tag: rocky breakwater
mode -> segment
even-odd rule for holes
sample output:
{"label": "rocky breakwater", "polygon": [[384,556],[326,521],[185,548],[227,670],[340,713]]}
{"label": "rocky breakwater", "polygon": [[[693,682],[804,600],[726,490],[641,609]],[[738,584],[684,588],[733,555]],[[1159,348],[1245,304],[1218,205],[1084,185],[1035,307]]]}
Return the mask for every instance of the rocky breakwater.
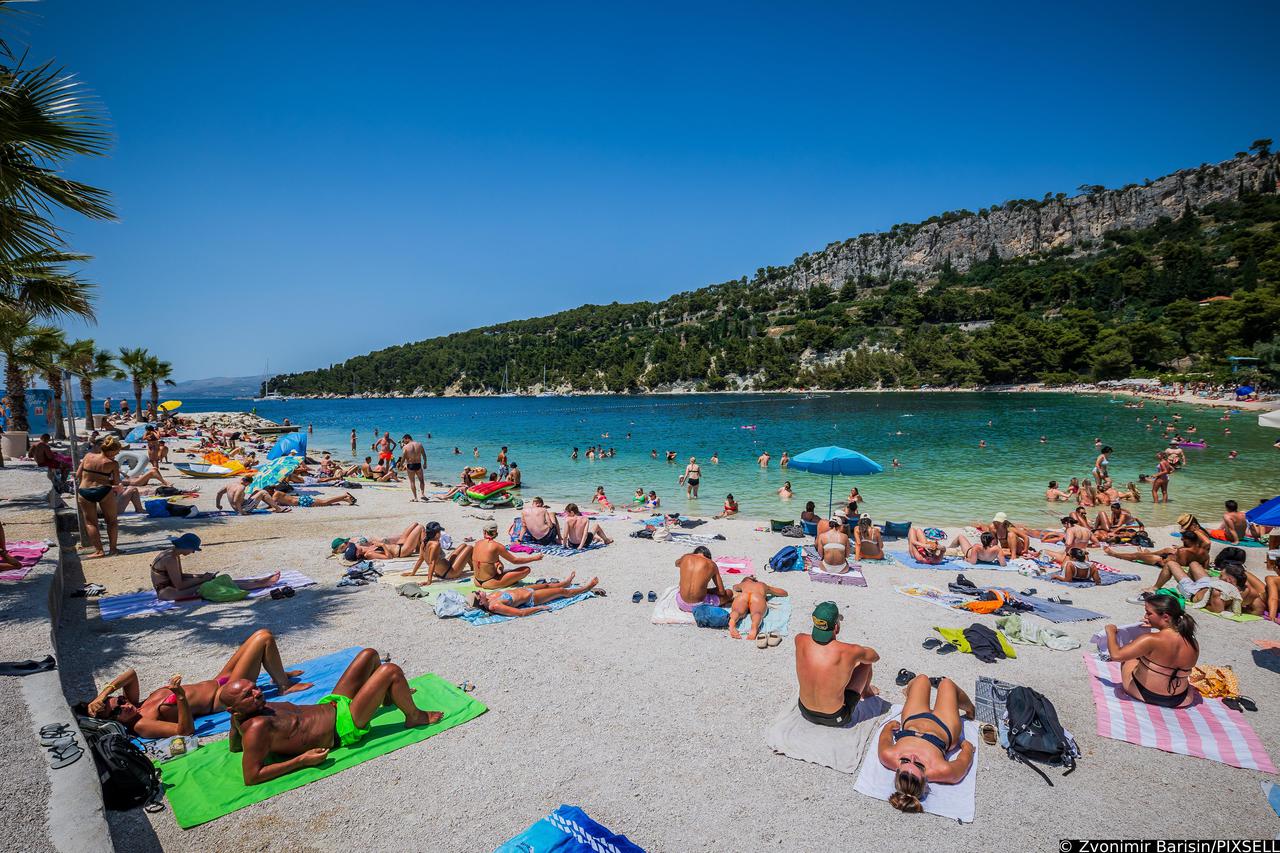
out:
{"label": "rocky breakwater", "polygon": [[252,413],[240,412],[204,412],[178,415],[177,421],[185,426],[249,433],[287,429],[276,423]]}

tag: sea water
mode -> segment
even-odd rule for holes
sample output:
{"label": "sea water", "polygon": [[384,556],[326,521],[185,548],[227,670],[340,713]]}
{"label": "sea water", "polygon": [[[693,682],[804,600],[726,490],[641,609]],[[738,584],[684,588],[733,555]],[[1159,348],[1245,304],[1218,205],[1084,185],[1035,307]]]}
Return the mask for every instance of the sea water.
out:
{"label": "sea water", "polygon": [[[1048,481],[1055,478],[1064,490],[1070,478],[1088,476],[1098,453],[1094,439],[1113,447],[1111,473],[1119,489],[1156,469],[1155,453],[1169,444],[1162,425],[1178,413],[1184,437],[1208,442],[1207,449],[1185,448],[1188,464],[1171,478],[1169,505],[1152,506],[1148,485],[1138,483],[1143,502],[1127,506],[1149,525],[1170,524],[1184,511],[1216,524],[1228,497],[1247,509],[1280,491],[1280,450],[1271,447],[1280,432],[1258,426],[1256,413],[1210,409],[1146,400],[1140,410],[1130,398],[1058,393],[959,393],[887,392],[805,396],[792,394],[530,397],[258,401],[221,399],[185,400],[183,412],[253,410],[267,418],[315,428],[308,447],[350,457],[350,431],[356,428],[358,456],[370,455],[375,433],[411,434],[428,448],[427,479],[455,483],[464,464],[494,469],[502,444],[524,473],[523,496],[576,502],[586,510],[598,484],[617,506],[628,505],[635,489],[656,490],[665,510],[705,516],[719,512],[726,494],[733,493],[745,518],[796,519],[809,499],[824,513],[833,484],[837,507],[855,484],[864,498],[861,509],[879,520],[951,524],[988,520],[999,510],[1030,526],[1053,526],[1066,504],[1050,505],[1043,498]],[[830,478],[779,468],[780,457],[829,444],[860,451],[884,466],[884,474]],[[678,480],[691,455],[703,466],[699,500],[688,500]],[[588,461],[585,450],[596,445],[617,449],[616,457]],[[787,502],[776,491],[789,479],[796,496]],[[763,450],[772,456],[766,469],[756,463]],[[666,462],[666,451],[676,451],[676,462]]]}

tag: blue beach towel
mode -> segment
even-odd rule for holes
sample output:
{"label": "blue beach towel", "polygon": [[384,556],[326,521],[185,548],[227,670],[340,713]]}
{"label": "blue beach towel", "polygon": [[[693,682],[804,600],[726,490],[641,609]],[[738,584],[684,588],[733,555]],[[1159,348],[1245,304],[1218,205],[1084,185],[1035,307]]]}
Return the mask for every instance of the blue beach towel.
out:
{"label": "blue beach towel", "polygon": [[575,806],[561,805],[554,811],[496,849],[495,853],[583,853],[644,853],[643,849],[633,843],[624,835],[616,834],[590,818],[584,811]]}
{"label": "blue beach towel", "polygon": [[956,572],[971,571],[992,571],[1017,572],[1019,568],[1011,564],[1002,567],[996,564],[972,564],[958,558],[948,557],[944,558],[942,563],[932,564],[920,562],[905,552],[885,552],[891,555],[895,560],[908,568]]}
{"label": "blue beach towel", "polygon": [[[177,609],[185,605],[208,603],[199,598],[176,601],[160,600],[153,589],[134,593],[106,596],[98,599],[99,615],[105,621],[111,621],[122,618],[152,613],[161,613]],[[271,591],[287,585],[297,589],[316,584],[315,580],[294,570],[283,570],[280,579],[274,586],[250,591],[247,598],[254,599],[269,595]]]}
{"label": "blue beach towel", "polygon": [[1106,586],[1125,581],[1134,581],[1141,580],[1141,575],[1135,574],[1112,572],[1099,570],[1100,584],[1095,584],[1087,582],[1068,582],[1045,576],[1036,580],[1046,580],[1061,585],[1077,588],[1092,588],[1096,586]]}
{"label": "blue beach towel", "polygon": [[[285,670],[302,669],[304,674],[297,679],[302,682],[310,682],[313,686],[305,690],[280,696],[269,675],[263,672],[256,681],[268,701],[286,701],[296,704],[315,704],[318,699],[332,692],[342,674],[355,658],[362,647],[354,646],[349,648],[307,661],[286,665]],[[225,711],[205,716],[196,717],[194,721],[196,737],[204,738],[228,732],[230,728],[230,715]],[[140,744],[152,740],[144,738],[134,738]]]}
{"label": "blue beach towel", "polygon": [[[469,610],[461,615],[462,619],[473,625],[488,625],[511,621],[517,618],[498,614],[491,614],[477,608]],[[557,611],[576,603],[594,597],[592,592],[586,592],[566,599],[559,599],[543,605],[553,611]],[[535,616],[546,611],[539,611]]]}
{"label": "blue beach towel", "polygon": [[[788,634],[792,608],[791,597],[785,597],[769,598],[769,606],[766,611],[761,627],[761,633],[774,632],[784,636]],[[750,614],[746,614],[738,623],[738,630],[745,635],[750,630],[751,624]]]}

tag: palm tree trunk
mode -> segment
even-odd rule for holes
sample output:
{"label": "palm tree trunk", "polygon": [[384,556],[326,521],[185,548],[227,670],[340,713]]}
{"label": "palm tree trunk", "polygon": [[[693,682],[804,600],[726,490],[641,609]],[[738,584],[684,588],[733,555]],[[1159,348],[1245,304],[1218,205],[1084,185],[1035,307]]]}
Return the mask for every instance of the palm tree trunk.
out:
{"label": "palm tree trunk", "polygon": [[63,417],[63,385],[60,373],[56,370],[48,370],[46,374],[46,380],[52,392],[52,400],[46,418],[46,423],[52,423],[54,436],[57,440],[66,439],[66,432]]}
{"label": "palm tree trunk", "polygon": [[135,406],[134,413],[135,419],[141,416],[142,402],[143,386],[136,374],[133,378],[133,390]]}
{"label": "palm tree trunk", "polygon": [[81,393],[85,408],[86,418],[86,435],[90,434],[93,429],[93,394],[92,381],[85,377],[81,377],[80,382]]}
{"label": "palm tree trunk", "polygon": [[7,392],[11,402],[13,431],[24,432],[29,431],[29,424],[26,413],[25,378],[17,363],[13,354],[7,354],[5,376]]}
{"label": "palm tree trunk", "polygon": [[159,388],[157,382],[153,380],[150,385],[151,408],[153,416],[158,420]]}

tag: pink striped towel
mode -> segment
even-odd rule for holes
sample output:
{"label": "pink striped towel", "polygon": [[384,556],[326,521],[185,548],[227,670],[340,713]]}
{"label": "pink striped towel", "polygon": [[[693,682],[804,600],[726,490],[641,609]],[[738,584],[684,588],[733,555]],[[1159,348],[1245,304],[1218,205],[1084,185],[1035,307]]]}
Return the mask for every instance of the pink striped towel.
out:
{"label": "pink striped towel", "polygon": [[741,556],[725,556],[714,559],[716,564],[722,572],[732,574],[744,574],[749,575],[754,574],[754,565],[751,557]]}
{"label": "pink striped towel", "polygon": [[1203,699],[1186,708],[1178,709],[1162,708],[1135,700],[1126,693],[1121,685],[1121,667],[1118,662],[1102,661],[1090,653],[1083,657],[1090,673],[1097,713],[1098,735],[1172,753],[1204,758],[1237,767],[1275,774],[1277,770],[1255,732],[1241,713],[1230,710],[1218,699]]}
{"label": "pink striped towel", "polygon": [[16,541],[7,543],[6,547],[9,554],[18,559],[21,564],[20,568],[7,570],[0,572],[0,580],[7,581],[22,581],[48,549],[48,545],[42,541]]}

